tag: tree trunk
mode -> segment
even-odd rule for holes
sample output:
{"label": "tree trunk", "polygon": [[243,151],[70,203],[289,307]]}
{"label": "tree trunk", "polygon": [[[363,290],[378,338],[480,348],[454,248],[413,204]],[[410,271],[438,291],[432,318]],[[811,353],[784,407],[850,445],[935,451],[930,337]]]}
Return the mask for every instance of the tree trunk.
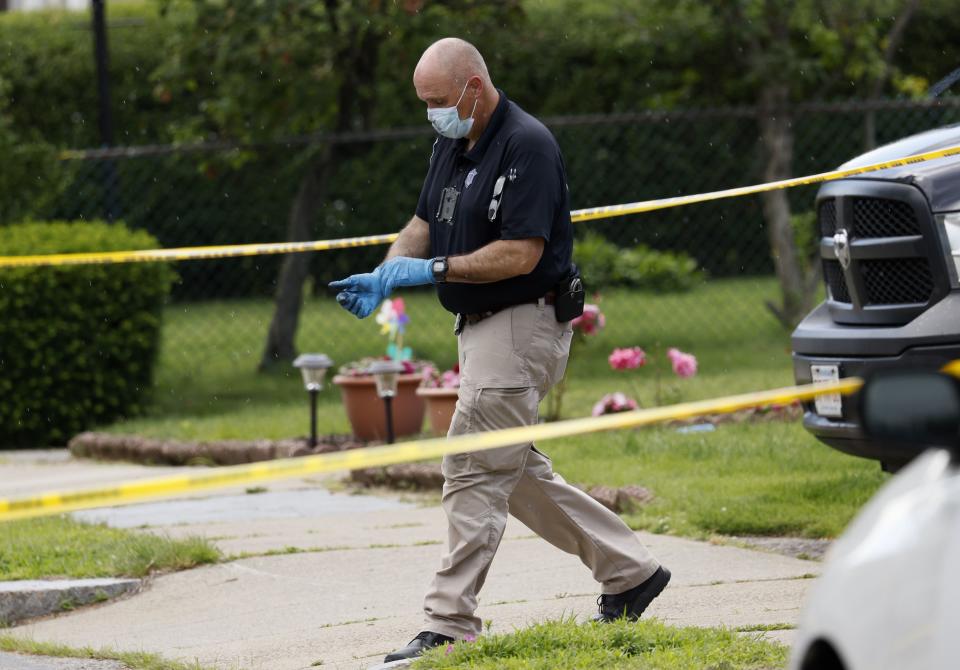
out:
{"label": "tree trunk", "polygon": [[[782,306],[767,305],[786,329],[796,325],[809,308],[809,297],[805,288],[804,273],[800,263],[792,225],[790,207],[786,192],[781,189],[761,194],[762,203],[770,247],[782,293]],[[793,150],[793,135],[792,120],[788,112],[789,92],[785,85],[778,83],[770,83],[761,91],[759,124],[764,156],[763,181],[768,182],[790,178]]]}
{"label": "tree trunk", "polygon": [[[906,29],[914,14],[919,6],[919,0],[905,0],[902,10],[895,21],[886,39],[886,45],[883,55],[883,66],[880,74],[874,81],[868,96],[870,100],[878,99],[890,75],[892,68],[892,62],[901,43]],[[866,113],[864,124],[864,150],[869,151],[876,147],[876,109],[869,109]]]}
{"label": "tree trunk", "polygon": [[[337,70],[343,73],[337,96],[337,115],[333,130],[338,133],[350,130],[370,129],[375,104],[375,86],[379,47],[385,33],[370,29],[368,17],[364,17],[351,27],[342,24],[339,13],[340,3],[336,0],[325,0],[331,32],[343,40],[335,58]],[[309,274],[309,266],[312,253],[296,253],[286,255],[281,266],[275,298],[275,308],[259,368],[261,372],[282,362],[291,362],[296,354],[294,343],[303,296],[303,286]],[[367,150],[369,146],[355,146],[351,148],[333,143],[325,146],[321,155],[315,160],[301,182],[290,213],[286,240],[291,241],[309,240],[330,180],[340,162]]]}
{"label": "tree trunk", "polygon": [[[309,266],[313,253],[287,253],[282,263],[278,278],[275,300],[275,308],[259,367],[262,371],[283,362],[291,362],[296,354],[294,343],[303,297],[303,286],[309,274]],[[319,157],[312,162],[301,182],[291,208],[288,223],[286,241],[305,241],[311,239],[314,225],[327,189],[328,180],[336,155],[336,149],[331,145],[327,145]]]}

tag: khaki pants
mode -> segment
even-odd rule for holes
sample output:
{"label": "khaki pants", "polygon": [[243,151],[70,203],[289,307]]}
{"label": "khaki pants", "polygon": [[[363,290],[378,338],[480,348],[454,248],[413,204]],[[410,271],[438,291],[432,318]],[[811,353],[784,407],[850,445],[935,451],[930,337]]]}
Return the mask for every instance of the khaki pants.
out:
{"label": "khaki pants", "polygon": [[[553,472],[550,459],[530,443],[443,458],[444,482],[442,504],[448,519],[448,546],[424,603],[427,630],[457,638],[481,633],[481,620],[474,615],[480,590],[504,532],[508,512],[540,536],[563,551],[578,555],[607,594],[623,592],[643,582],[657,570],[658,563],[619,517]],[[461,378],[458,400],[449,436],[537,423],[539,402],[564,373],[572,335],[569,324],[556,323],[552,305],[528,304],[511,307],[463,330],[458,339]]]}

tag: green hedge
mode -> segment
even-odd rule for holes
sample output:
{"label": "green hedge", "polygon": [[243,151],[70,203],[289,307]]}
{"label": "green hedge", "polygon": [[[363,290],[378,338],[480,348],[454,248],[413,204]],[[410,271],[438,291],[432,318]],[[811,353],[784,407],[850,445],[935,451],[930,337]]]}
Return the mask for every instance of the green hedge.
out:
{"label": "green hedge", "polygon": [[[0,268],[0,447],[43,447],[63,444],[74,434],[88,427],[140,412],[150,387],[159,342],[162,305],[175,275],[167,265],[141,263],[27,268]],[[132,232],[122,225],[97,222],[30,222],[0,228],[0,256],[149,248],[156,246],[156,240],[146,232]]]}

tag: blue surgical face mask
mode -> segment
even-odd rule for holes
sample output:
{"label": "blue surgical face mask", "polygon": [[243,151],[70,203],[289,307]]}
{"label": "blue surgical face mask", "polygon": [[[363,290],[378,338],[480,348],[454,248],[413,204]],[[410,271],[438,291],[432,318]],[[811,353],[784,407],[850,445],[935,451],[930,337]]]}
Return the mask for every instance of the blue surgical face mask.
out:
{"label": "blue surgical face mask", "polygon": [[466,83],[460,97],[454,106],[445,108],[435,108],[427,110],[427,118],[437,133],[447,138],[456,139],[466,137],[472,127],[474,121],[473,116],[478,100],[476,100],[470,115],[467,119],[460,119],[457,108],[465,93],[467,85]]}

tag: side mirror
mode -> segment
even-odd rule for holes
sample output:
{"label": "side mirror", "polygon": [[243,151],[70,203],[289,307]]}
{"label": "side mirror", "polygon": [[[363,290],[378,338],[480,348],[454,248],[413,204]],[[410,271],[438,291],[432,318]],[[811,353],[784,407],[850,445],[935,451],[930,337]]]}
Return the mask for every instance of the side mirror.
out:
{"label": "side mirror", "polygon": [[864,429],[868,437],[881,441],[911,444],[920,449],[927,447],[945,447],[957,452],[960,448],[960,380],[943,372],[916,370],[888,370],[877,372],[867,378],[859,394],[859,409]]}

